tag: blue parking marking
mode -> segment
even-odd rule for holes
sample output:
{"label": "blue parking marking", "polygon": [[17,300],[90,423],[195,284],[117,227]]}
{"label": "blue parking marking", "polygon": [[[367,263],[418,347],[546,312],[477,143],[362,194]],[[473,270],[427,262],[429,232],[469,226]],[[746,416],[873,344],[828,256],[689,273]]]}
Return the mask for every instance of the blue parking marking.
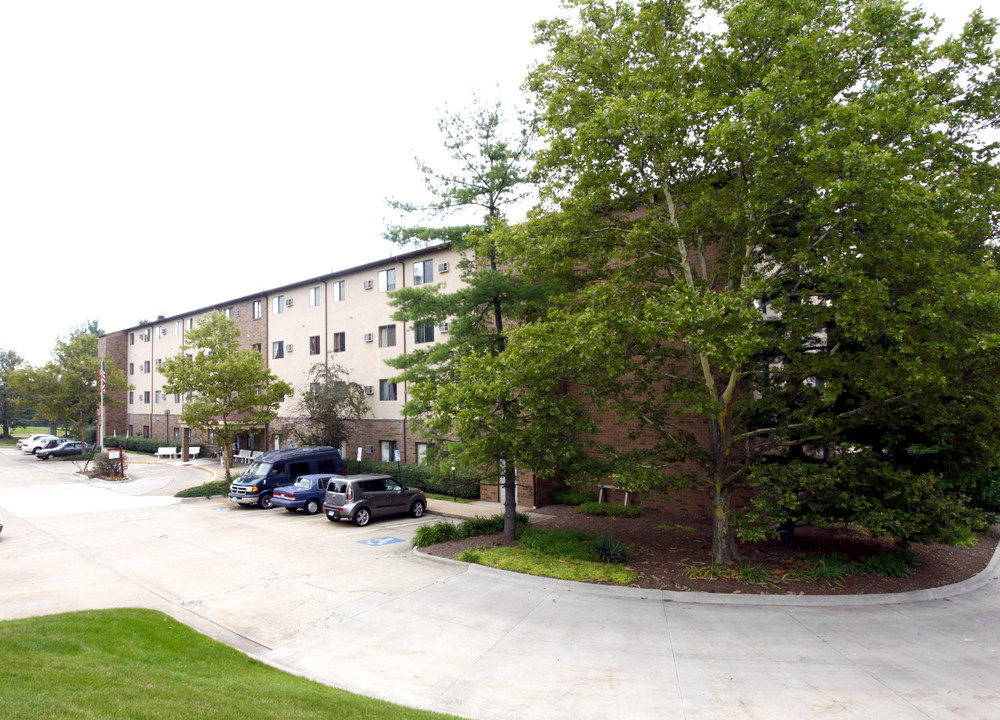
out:
{"label": "blue parking marking", "polygon": [[380,546],[403,542],[403,540],[395,537],[387,536],[386,537],[382,537],[359,541],[359,543],[371,546]]}

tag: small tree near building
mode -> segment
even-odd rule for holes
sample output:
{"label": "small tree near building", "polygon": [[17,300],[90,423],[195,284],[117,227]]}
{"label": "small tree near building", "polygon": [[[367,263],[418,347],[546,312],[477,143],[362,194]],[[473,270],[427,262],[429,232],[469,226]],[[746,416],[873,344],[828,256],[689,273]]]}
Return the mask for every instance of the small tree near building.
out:
{"label": "small tree near building", "polygon": [[299,391],[297,408],[300,424],[291,431],[301,445],[338,447],[349,439],[358,422],[368,413],[370,409],[364,387],[360,384],[349,380],[346,369],[336,364],[317,363],[311,368],[306,386]]}
{"label": "small tree near building", "polygon": [[161,370],[167,381],[164,386],[164,392],[191,395],[180,416],[183,423],[206,433],[213,433],[224,453],[224,467],[228,478],[232,462],[232,444],[239,433],[259,427],[275,419],[280,402],[294,391],[291,385],[277,378],[266,366],[260,353],[249,349],[239,349],[240,333],[234,322],[218,311],[204,315],[197,326],[187,333],[179,354],[164,361]]}

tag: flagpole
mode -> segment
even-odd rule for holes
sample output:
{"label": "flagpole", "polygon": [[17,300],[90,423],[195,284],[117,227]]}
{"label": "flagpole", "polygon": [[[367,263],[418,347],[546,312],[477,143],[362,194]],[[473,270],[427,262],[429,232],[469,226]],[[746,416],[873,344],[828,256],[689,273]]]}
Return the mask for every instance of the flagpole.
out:
{"label": "flagpole", "polygon": [[101,419],[100,426],[100,437],[97,439],[103,452],[103,443],[105,435],[105,420],[104,401],[105,379],[105,363],[103,355],[101,359],[100,382],[100,415]]}

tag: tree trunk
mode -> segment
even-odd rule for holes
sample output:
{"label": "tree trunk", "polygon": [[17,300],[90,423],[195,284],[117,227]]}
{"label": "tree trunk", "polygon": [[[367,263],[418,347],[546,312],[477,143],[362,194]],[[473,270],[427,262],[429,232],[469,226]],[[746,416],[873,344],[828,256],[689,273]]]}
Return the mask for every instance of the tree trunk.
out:
{"label": "tree trunk", "polygon": [[504,513],[504,536],[511,539],[517,539],[516,515],[517,513],[516,496],[517,487],[516,480],[516,469],[513,462],[508,461],[504,465],[504,490],[505,494]]}
{"label": "tree trunk", "polygon": [[729,565],[737,563],[741,559],[736,547],[735,531],[730,523],[730,515],[732,508],[732,486],[717,481],[712,487],[712,520],[713,526],[712,549],[712,562],[716,564]]}

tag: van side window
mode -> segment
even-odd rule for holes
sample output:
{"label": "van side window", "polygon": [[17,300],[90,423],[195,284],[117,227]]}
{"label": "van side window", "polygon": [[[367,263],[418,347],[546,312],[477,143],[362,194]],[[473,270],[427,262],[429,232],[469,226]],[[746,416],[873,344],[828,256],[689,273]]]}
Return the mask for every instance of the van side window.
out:
{"label": "van side window", "polygon": [[310,470],[308,461],[303,461],[299,462],[294,462],[289,464],[289,472],[292,478],[295,478],[302,475],[310,474]]}
{"label": "van side window", "polygon": [[280,475],[284,473],[284,463],[280,463],[273,466],[269,474],[270,475]]}
{"label": "van side window", "polygon": [[337,471],[334,461],[332,457],[325,457],[327,458],[322,458],[317,461],[317,472],[328,473],[336,473]]}

